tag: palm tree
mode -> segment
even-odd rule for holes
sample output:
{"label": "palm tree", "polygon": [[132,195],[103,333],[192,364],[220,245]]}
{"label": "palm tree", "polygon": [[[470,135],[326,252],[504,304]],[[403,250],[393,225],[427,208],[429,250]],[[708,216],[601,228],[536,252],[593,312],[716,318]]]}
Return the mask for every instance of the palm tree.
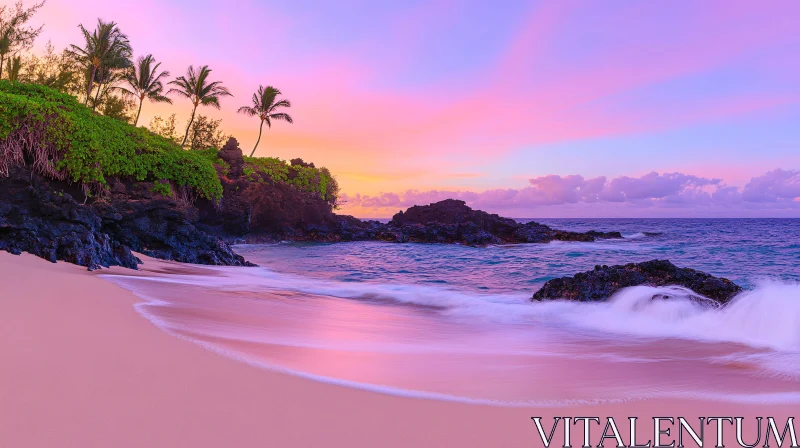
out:
{"label": "palm tree", "polygon": [[70,51],[85,68],[87,81],[85,105],[88,105],[98,75],[106,76],[110,70],[127,67],[130,63],[130,58],[133,53],[127,36],[121,32],[115,22],[105,22],[98,18],[97,28],[91,33],[82,25],[78,25],[86,42],[83,48],[74,45],[70,45]]}
{"label": "palm tree", "polygon": [[44,4],[44,0],[25,9],[21,1],[17,1],[12,9],[10,3],[0,6],[0,79],[2,79],[3,70],[7,55],[12,55],[21,50],[30,49],[34,41],[42,31],[43,25],[36,28],[25,25]]}
{"label": "palm tree", "polygon": [[169,76],[169,72],[165,71],[157,72],[161,63],[157,63],[153,56],[149,54],[148,56],[138,58],[136,63],[125,75],[124,80],[131,89],[128,89],[123,87],[119,89],[125,94],[137,98],[139,102],[138,109],[134,123],[136,127],[141,112],[143,101],[146,98],[154,102],[161,102],[172,103],[172,100],[162,94],[164,87],[161,81],[162,78]]}
{"label": "palm tree", "polygon": [[264,87],[260,85],[258,91],[253,94],[252,100],[253,106],[244,106],[238,109],[238,113],[242,113],[251,116],[258,116],[260,119],[259,136],[250,157],[253,157],[255,151],[259,143],[262,134],[263,124],[266,122],[271,129],[271,119],[284,120],[289,123],[293,123],[291,116],[286,113],[275,111],[279,108],[284,107],[288,108],[291,107],[289,100],[285,99],[277,100],[277,97],[282,94],[279,90],[271,86]]}
{"label": "palm tree", "polygon": [[168,84],[178,86],[167,91],[167,95],[174,92],[189,99],[192,103],[193,109],[181,146],[185,145],[198,105],[210,106],[220,109],[219,99],[223,96],[233,96],[224,85],[219,81],[209,82],[208,77],[211,72],[207,65],[202,67],[196,72],[193,66],[188,67],[186,76],[180,76]]}
{"label": "palm tree", "polygon": [[127,70],[127,67],[120,67],[117,69],[110,69],[104,67],[97,71],[95,78],[95,82],[97,86],[95,96],[92,102],[92,110],[96,109],[106,99],[108,91],[113,89],[117,89],[116,84],[124,79],[125,73],[118,70],[124,68]]}

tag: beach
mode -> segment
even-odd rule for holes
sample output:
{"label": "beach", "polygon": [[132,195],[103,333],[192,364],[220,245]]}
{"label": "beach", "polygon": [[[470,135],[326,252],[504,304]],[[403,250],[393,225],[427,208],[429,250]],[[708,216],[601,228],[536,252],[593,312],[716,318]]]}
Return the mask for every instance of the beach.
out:
{"label": "beach", "polygon": [[[65,263],[54,264],[26,254],[16,256],[1,252],[0,269],[6,282],[0,300],[0,357],[0,447],[76,447],[99,446],[130,447],[264,447],[268,446],[381,447],[429,446],[488,447],[538,446],[540,442],[531,416],[542,416],[549,426],[551,416],[611,416],[620,417],[737,415],[746,417],[791,415],[794,405],[740,405],[708,401],[654,400],[596,406],[545,408],[491,406],[395,396],[310,380],[237,362],[158,329],[134,310],[138,297],[78,266]],[[163,272],[185,270],[181,264],[146,259],[142,267]],[[121,267],[102,272],[122,272]]]}

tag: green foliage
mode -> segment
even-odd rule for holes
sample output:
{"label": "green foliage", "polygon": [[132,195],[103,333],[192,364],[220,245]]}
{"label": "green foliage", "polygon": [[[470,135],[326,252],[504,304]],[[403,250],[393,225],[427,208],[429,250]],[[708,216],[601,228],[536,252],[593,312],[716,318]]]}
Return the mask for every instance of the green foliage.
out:
{"label": "green foliage", "polygon": [[289,173],[289,165],[284,161],[278,158],[264,157],[250,157],[244,156],[243,158],[245,163],[244,172],[246,176],[249,173],[250,180],[256,180],[256,173],[261,173],[267,175],[273,182],[287,182]]}
{"label": "green foliage", "polygon": [[290,184],[303,191],[317,195],[335,207],[337,204],[339,191],[338,184],[327,168],[317,168],[303,164],[291,165],[279,158],[263,157],[250,157],[244,156],[245,165],[242,173],[252,181],[259,181],[265,176],[274,182],[281,182]]}
{"label": "green foliage", "polygon": [[163,196],[168,197],[172,196],[172,191],[171,187],[169,183],[164,181],[158,181],[153,184],[151,190],[152,192],[163,195]]}
{"label": "green foliage", "polygon": [[176,132],[177,125],[176,114],[173,113],[165,119],[160,116],[154,116],[151,120],[149,126],[150,131],[160,136],[173,141],[177,143],[180,142],[181,136]]}
{"label": "green foliage", "polygon": [[4,81],[0,81],[0,146],[11,137],[15,131],[44,128],[43,136],[31,131],[30,137],[35,139],[32,150],[43,151],[47,148],[54,148],[57,157],[50,158],[51,169],[65,175],[69,180],[87,185],[105,186],[107,175],[143,181],[156,181],[159,186],[154,187],[154,191],[170,194],[163,185],[188,186],[203,198],[218,199],[222,196],[222,187],[211,162],[198,152],[183,151],[176,143],[148,131],[108,117],[95,114],[88,108],[79,104],[74,97],[42,86]]}
{"label": "green foliage", "polygon": [[214,120],[200,114],[192,123],[189,132],[188,140],[189,144],[189,149],[196,150],[204,150],[210,148],[221,148],[230,136],[224,134],[221,128],[221,119]]}
{"label": "green foliage", "polygon": [[115,95],[108,95],[100,106],[100,111],[103,115],[128,123],[132,122],[132,109],[135,105],[130,101]]}
{"label": "green foliage", "polygon": [[21,50],[29,49],[32,45],[37,36],[42,32],[43,24],[37,28],[26,25],[37,11],[44,5],[44,1],[35,4],[26,9],[21,1],[17,1],[12,9],[10,4],[4,5],[0,5],[0,79],[2,79],[4,65],[6,57],[12,55]]}
{"label": "green foliage", "polygon": [[214,166],[219,168],[222,174],[226,175],[230,172],[230,167],[227,162],[218,157],[218,149],[214,147],[211,147],[206,149],[192,151],[194,153],[213,164]]}
{"label": "green foliage", "polygon": [[22,62],[22,72],[20,76],[20,81],[47,86],[65,93],[70,93],[76,96],[81,92],[80,81],[80,69],[68,50],[57,54],[52,44],[48,42],[45,51],[42,55],[31,54]]}

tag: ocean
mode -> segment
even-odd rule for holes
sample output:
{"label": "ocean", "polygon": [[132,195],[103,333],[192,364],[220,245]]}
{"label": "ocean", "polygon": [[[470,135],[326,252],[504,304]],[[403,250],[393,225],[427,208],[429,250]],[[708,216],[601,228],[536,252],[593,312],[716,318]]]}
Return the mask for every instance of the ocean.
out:
{"label": "ocean", "polygon": [[[384,393],[514,406],[519,405],[560,406],[581,403],[623,402],[653,398],[696,398],[743,403],[800,403],[800,219],[547,219],[538,221],[559,229],[578,231],[621,231],[623,240],[476,247],[372,242],[332,243],[290,243],[236,246],[236,250],[259,268],[204,267],[194,271],[144,272],[133,275],[104,276],[145,298],[136,309],[162,329],[225,355],[265,368]],[[530,297],[546,280],[592,269],[595,265],[637,262],[665,258],[676,264],[730,279],[747,289],[723,309],[707,308],[688,298],[686,291],[673,288],[634,287],[624,290],[607,303],[531,302]],[[653,294],[666,291],[679,298],[671,301],[649,301]]]}

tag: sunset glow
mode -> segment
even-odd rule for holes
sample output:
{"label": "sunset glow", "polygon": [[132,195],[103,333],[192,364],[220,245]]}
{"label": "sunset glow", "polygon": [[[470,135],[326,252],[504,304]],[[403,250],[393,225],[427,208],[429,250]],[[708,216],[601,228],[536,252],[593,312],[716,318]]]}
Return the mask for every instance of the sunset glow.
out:
{"label": "sunset glow", "polygon": [[[135,5],[91,0],[50,0],[35,19],[46,27],[37,44],[42,47],[49,38],[58,50],[80,39],[78,24],[92,25],[98,17],[115,21],[130,38],[136,56],[152,53],[174,77],[190,65],[209,65],[235,96],[222,99],[222,111],[201,111],[224,121],[222,125],[250,151],[258,134],[258,120],[235,114],[260,84],[277,86],[292,103],[293,125],[279,122],[266,131],[255,155],[300,158],[331,169],[347,197],[341,212],[361,217],[387,217],[409,206],[455,196],[475,207],[512,217],[627,216],[800,216],[800,2],[539,2],[508,0],[499,9],[490,2],[444,0],[397,2],[393,5],[366,0],[292,2],[284,1],[199,2],[142,0]],[[187,101],[175,98],[175,105],[145,104],[140,123],[175,112],[184,124],[191,110]]]}

